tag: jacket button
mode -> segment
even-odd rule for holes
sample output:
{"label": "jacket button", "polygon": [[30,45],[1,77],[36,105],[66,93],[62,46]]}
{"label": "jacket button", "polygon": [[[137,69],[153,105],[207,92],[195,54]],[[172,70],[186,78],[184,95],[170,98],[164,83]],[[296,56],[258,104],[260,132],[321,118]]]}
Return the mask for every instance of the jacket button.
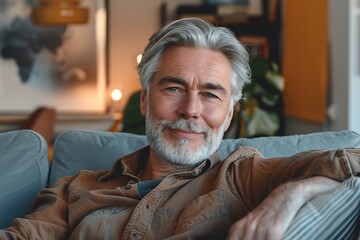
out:
{"label": "jacket button", "polygon": [[130,190],[132,186],[129,184],[125,186],[125,190]]}
{"label": "jacket button", "polygon": [[138,233],[136,232],[132,232],[131,235],[132,238],[137,238],[138,237]]}

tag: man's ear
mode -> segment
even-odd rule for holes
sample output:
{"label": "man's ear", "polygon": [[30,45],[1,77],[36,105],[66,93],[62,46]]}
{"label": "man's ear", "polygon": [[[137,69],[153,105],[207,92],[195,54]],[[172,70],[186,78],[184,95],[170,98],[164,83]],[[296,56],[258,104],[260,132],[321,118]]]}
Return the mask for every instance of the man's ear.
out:
{"label": "man's ear", "polygon": [[143,116],[146,116],[147,106],[148,105],[147,102],[147,92],[146,90],[142,90],[141,92],[140,99],[140,111]]}
{"label": "man's ear", "polygon": [[225,120],[225,126],[224,131],[227,131],[229,127],[232,120],[233,115],[234,111],[234,107],[232,107],[232,109],[228,112],[227,117]]}

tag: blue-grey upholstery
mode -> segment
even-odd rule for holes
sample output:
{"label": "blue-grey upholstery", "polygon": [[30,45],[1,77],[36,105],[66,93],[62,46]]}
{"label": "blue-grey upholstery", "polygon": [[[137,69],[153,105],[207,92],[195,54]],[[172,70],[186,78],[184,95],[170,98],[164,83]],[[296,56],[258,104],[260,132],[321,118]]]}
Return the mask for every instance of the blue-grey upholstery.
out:
{"label": "blue-grey upholstery", "polygon": [[292,221],[284,236],[283,240],[329,240],[331,239],[336,240],[359,239],[359,224],[360,202],[360,177],[351,177],[340,184],[334,191],[330,191],[317,196],[309,201],[301,208]]}
{"label": "blue-grey upholstery", "polygon": [[[136,135],[127,133],[114,133],[99,131],[90,131],[70,130],[60,135],[55,142],[54,147],[54,158],[49,183],[53,184],[55,180],[62,176],[73,175],[81,169],[89,169],[93,170],[106,169],[110,169],[114,161],[125,155],[143,147],[148,144],[145,136]],[[352,131],[339,131],[337,132],[325,132],[309,134],[278,137],[268,137],[248,139],[229,139],[223,140],[220,149],[222,157],[225,157],[239,146],[253,146],[262,152],[266,157],[283,156],[288,156],[301,151],[317,149],[352,147],[360,147],[360,135]]]}
{"label": "blue-grey upholstery", "polygon": [[2,133],[0,133],[0,229],[8,226],[15,217],[23,216],[30,211],[34,199],[36,195],[42,188],[46,187],[49,173],[48,148],[44,139],[38,134],[30,130],[21,130]]}
{"label": "blue-grey upholstery", "polygon": [[303,151],[321,149],[330,149],[356,147],[360,147],[360,135],[354,131],[344,130],[345,131],[327,132],[323,132],[307,134],[287,136],[277,137],[266,137],[247,139],[224,140],[221,147],[222,156],[226,156],[240,145],[243,146],[251,146],[259,150],[266,157],[289,156],[297,153]]}
{"label": "blue-grey upholstery", "polygon": [[[0,228],[7,227],[13,218],[23,216],[30,211],[33,200],[37,193],[49,183],[50,185],[60,177],[67,175],[72,175],[82,169],[98,170],[103,169],[110,169],[114,161],[123,156],[147,145],[147,140],[145,136],[122,133],[113,133],[102,131],[89,131],[71,130],[63,133],[56,138],[54,145],[53,162],[49,175],[48,150],[45,140],[38,134],[30,130],[21,130],[0,134]],[[243,145],[252,146],[258,149],[267,157],[291,155],[298,152],[313,149],[352,147],[360,147],[360,135],[351,131],[340,131],[280,137],[267,137],[263,138],[223,140],[220,150],[223,158],[237,147]]]}
{"label": "blue-grey upholstery", "polygon": [[145,136],[126,133],[118,133],[98,131],[92,131],[70,130],[62,134],[55,140],[54,147],[54,155],[49,182],[50,187],[58,178],[63,176],[72,175],[83,169],[99,170],[106,169],[110,169],[114,161],[125,155],[143,147],[148,144]]}

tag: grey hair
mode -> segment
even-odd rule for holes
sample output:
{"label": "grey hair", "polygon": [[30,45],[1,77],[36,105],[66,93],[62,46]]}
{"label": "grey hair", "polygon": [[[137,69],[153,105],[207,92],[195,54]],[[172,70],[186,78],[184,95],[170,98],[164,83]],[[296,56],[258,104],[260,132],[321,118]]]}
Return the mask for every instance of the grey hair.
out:
{"label": "grey hair", "polygon": [[246,50],[236,38],[233,32],[224,27],[216,27],[203,20],[195,18],[185,18],[183,19],[177,20],[165,26],[153,35],[149,40],[149,42],[144,51],[142,59],[137,68],[141,83],[143,89],[148,90],[150,82],[154,73],[157,71],[160,63],[160,59],[163,53],[167,48],[175,46],[189,46],[205,48],[221,52],[229,59],[232,67],[231,86],[232,102],[233,104],[242,98],[242,90],[245,84],[250,82],[251,73],[248,61],[249,55]]}

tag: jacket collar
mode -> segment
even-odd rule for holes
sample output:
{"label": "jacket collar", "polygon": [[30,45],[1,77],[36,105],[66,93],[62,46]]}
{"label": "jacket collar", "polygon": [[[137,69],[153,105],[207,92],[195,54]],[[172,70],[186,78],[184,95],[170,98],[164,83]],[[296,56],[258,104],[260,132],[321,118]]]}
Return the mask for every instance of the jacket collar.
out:
{"label": "jacket collar", "polygon": [[[121,175],[128,176],[138,182],[140,181],[139,175],[146,167],[149,156],[150,147],[148,146],[119,159],[113,164],[112,168],[109,172],[98,179],[99,182],[105,181],[108,179]],[[218,163],[221,162],[221,158],[219,150],[203,161],[198,165],[194,167],[191,171],[182,172],[175,174],[181,177],[188,178],[195,177],[202,174],[210,169]]]}

